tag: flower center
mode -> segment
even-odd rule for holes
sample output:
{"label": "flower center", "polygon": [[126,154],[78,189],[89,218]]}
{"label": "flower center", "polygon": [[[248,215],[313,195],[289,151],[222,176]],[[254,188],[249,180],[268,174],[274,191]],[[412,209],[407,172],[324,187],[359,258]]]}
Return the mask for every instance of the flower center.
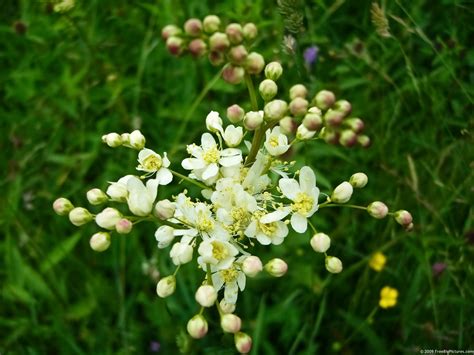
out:
{"label": "flower center", "polygon": [[204,161],[208,164],[217,163],[219,159],[219,152],[216,146],[213,147],[207,150],[203,153],[203,157]]}
{"label": "flower center", "polygon": [[265,214],[266,213],[262,211],[258,211],[254,214],[257,219],[257,223],[258,227],[265,235],[270,236],[274,235],[277,229],[277,225],[276,222],[266,223],[261,223],[260,220]]}
{"label": "flower center", "polygon": [[243,231],[248,225],[250,221],[250,216],[247,210],[241,207],[234,207],[231,211],[231,216],[233,220],[233,224],[230,227],[232,233],[238,233]]}
{"label": "flower center", "polygon": [[151,171],[155,171],[160,169],[162,165],[162,160],[160,156],[156,155],[149,155],[143,160],[142,165],[145,169]]}
{"label": "flower center", "polygon": [[278,138],[279,137],[273,136],[271,138],[270,136],[269,144],[273,147],[277,147],[279,145]]}
{"label": "flower center", "polygon": [[214,223],[212,219],[211,219],[203,213],[201,212],[198,217],[197,219],[197,223],[196,228],[201,231],[206,232],[207,232],[211,231],[214,227]]}
{"label": "flower center", "polygon": [[220,273],[221,278],[223,279],[225,283],[232,282],[236,280],[238,276],[238,271],[234,268],[232,266],[232,268],[224,270],[221,270]]}
{"label": "flower center", "polygon": [[294,200],[294,202],[291,206],[294,212],[297,212],[303,215],[306,215],[312,208],[314,203],[314,199],[306,194],[307,193],[299,192]]}
{"label": "flower center", "polygon": [[229,252],[227,248],[226,248],[224,244],[218,241],[214,241],[212,242],[211,242],[213,249],[212,248],[212,253],[213,257],[219,261],[221,261],[225,259],[229,256]]}

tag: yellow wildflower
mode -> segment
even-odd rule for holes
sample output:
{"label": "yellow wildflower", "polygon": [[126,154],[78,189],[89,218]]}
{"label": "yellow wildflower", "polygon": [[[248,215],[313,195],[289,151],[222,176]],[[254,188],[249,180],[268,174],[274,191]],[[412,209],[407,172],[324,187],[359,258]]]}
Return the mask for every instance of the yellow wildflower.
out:
{"label": "yellow wildflower", "polygon": [[371,257],[369,261],[369,266],[374,270],[378,272],[382,271],[386,263],[386,257],[383,253],[379,252],[375,252]]}
{"label": "yellow wildflower", "polygon": [[380,295],[380,297],[379,306],[385,309],[388,308],[393,307],[395,306],[397,302],[398,292],[397,290],[388,286],[386,286],[381,290]]}

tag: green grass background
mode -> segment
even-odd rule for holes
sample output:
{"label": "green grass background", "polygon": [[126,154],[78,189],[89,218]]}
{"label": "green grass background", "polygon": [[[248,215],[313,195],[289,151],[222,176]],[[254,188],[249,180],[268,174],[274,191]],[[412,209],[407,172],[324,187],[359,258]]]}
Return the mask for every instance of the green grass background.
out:
{"label": "green grass background", "polygon": [[[374,200],[383,200],[393,209],[408,208],[415,218],[415,229],[408,235],[391,220],[376,221],[362,211],[335,209],[321,210],[312,220],[333,238],[332,252],[343,260],[346,272],[331,276],[324,270],[323,259],[309,248],[309,235],[290,235],[285,245],[262,252],[264,260],[278,255],[289,263],[289,273],[279,280],[264,276],[249,280],[236,312],[244,319],[244,330],[254,337],[254,354],[377,353],[410,353],[425,349],[474,349],[474,255],[472,215],[473,175],[473,5],[468,1],[384,1],[393,38],[382,38],[376,33],[370,17],[370,1],[300,1],[294,9],[304,22],[296,35],[296,53],[285,53],[282,43],[288,28],[274,1],[147,1],[103,0],[78,1],[74,9],[64,14],[53,13],[47,1],[2,0],[0,15],[0,237],[0,354],[149,354],[151,341],[160,342],[162,354],[177,354],[178,348],[191,353],[234,354],[232,336],[222,335],[214,314],[209,312],[210,332],[202,341],[192,341],[186,337],[185,322],[199,310],[192,297],[201,276],[190,263],[180,270],[176,295],[162,301],[155,294],[156,281],[142,268],[145,261],[164,276],[174,270],[166,251],[157,252],[153,226],[138,226],[130,235],[117,238],[105,254],[91,251],[87,239],[95,230],[93,225],[78,229],[52,211],[51,204],[58,195],[70,198],[77,205],[86,205],[85,192],[134,171],[136,155],[128,149],[111,150],[99,140],[104,132],[126,132],[139,128],[147,135],[149,147],[158,151],[168,151],[176,167],[184,156],[184,145],[197,140],[204,129],[203,120],[211,109],[224,115],[226,106],[236,103],[249,104],[245,87],[218,82],[190,116],[188,111],[196,97],[217,72],[205,59],[175,58],[168,54],[159,32],[168,22],[182,25],[187,18],[216,14],[226,22],[256,22],[261,33],[254,47],[268,59],[282,60],[286,74],[279,84],[285,94],[292,84],[304,83],[312,94],[326,87],[352,103],[354,115],[362,117],[374,144],[368,149],[348,149],[317,143],[307,144],[298,152],[300,161],[311,165],[316,171],[321,190],[328,191],[357,171],[367,172],[370,184],[352,198],[362,206]],[[397,307],[378,311],[371,322],[364,321],[378,302],[380,288],[388,284],[400,292]],[[387,267],[379,274],[367,267],[368,256],[389,242]],[[315,43],[320,49],[317,64],[309,71],[302,64],[302,50]],[[434,262],[445,262],[448,268],[437,278],[430,269]],[[175,185],[159,192],[163,198],[183,188]],[[15,32],[15,20],[28,25],[25,34]]]}

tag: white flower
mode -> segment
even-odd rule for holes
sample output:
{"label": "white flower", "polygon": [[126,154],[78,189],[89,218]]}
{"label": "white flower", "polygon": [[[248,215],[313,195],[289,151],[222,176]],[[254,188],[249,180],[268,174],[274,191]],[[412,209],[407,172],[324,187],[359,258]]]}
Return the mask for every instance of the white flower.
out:
{"label": "white flower", "polygon": [[176,286],[176,280],[175,276],[171,275],[161,279],[157,284],[156,291],[159,297],[164,298],[168,297],[169,296],[175,292]]}
{"label": "white flower", "polygon": [[129,138],[129,142],[131,147],[136,149],[139,150],[143,149],[145,145],[146,141],[146,140],[142,133],[138,130],[134,130],[134,131],[130,133]]}
{"label": "white flower", "polygon": [[263,211],[256,211],[253,216],[252,221],[245,231],[245,235],[250,238],[255,238],[263,245],[267,245],[271,244],[278,245],[282,243],[284,239],[288,234],[288,227],[281,219],[288,215],[288,212],[278,210],[274,212],[267,214]]}
{"label": "white flower", "polygon": [[270,178],[264,172],[266,168],[270,163],[270,156],[266,155],[259,151],[257,155],[256,160],[247,173],[242,184],[243,188],[250,193],[254,195],[259,193],[263,191],[271,182]]}
{"label": "white flower", "polygon": [[114,230],[116,224],[122,217],[121,213],[117,210],[113,208],[107,207],[109,208],[106,208],[98,214],[97,213],[96,218],[95,220],[97,225],[105,229]]}
{"label": "white flower", "polygon": [[216,290],[220,290],[223,286],[225,287],[224,294],[224,301],[228,304],[236,304],[239,288],[242,292],[245,288],[246,282],[246,278],[244,273],[234,264],[227,269],[220,270],[212,274],[212,278],[213,284]]}
{"label": "white flower", "polygon": [[[193,229],[175,229],[169,226],[165,225],[158,228],[155,233],[155,237],[158,243],[158,248],[163,249],[170,245],[174,238],[178,236],[196,237],[197,231]],[[191,240],[188,238],[184,240]]]}
{"label": "white flower", "polygon": [[297,129],[296,138],[300,140],[307,140],[313,138],[316,133],[316,131],[311,131],[306,128],[302,123]]}
{"label": "white flower", "polygon": [[223,128],[222,126],[223,122],[219,115],[219,113],[214,111],[212,111],[207,115],[206,120],[206,126],[209,131],[214,133],[217,132],[223,133]]}
{"label": "white flower", "polygon": [[316,186],[316,179],[313,171],[309,167],[305,166],[300,170],[299,183],[294,179],[289,179],[283,178],[279,180],[279,186],[284,196],[293,201],[289,209],[279,212],[293,213],[291,219],[291,225],[296,232],[303,233],[307,230],[307,218],[311,217],[318,209],[318,202],[319,190]]}
{"label": "white flower", "polygon": [[157,195],[159,181],[155,179],[151,179],[147,181],[145,186],[141,180],[135,176],[130,176],[127,182],[128,197],[127,200],[130,211],[134,214],[138,216],[146,216],[150,214],[153,208],[153,205]]}
{"label": "white flower", "polygon": [[200,256],[198,259],[199,264],[203,265],[207,264],[211,264],[216,270],[220,270],[229,268],[233,263],[238,252],[237,248],[230,243],[226,241],[214,239],[208,239],[201,242],[198,249]]}
{"label": "white flower", "polygon": [[232,125],[228,125],[223,133],[223,137],[226,144],[230,147],[234,147],[238,146],[241,142],[243,137],[243,131],[242,127],[236,127]]}
{"label": "white flower", "polygon": [[278,156],[283,154],[287,152],[290,147],[287,136],[281,133],[279,126],[275,126],[272,130],[268,129],[266,132],[266,140],[264,145],[269,154],[273,156]]}
{"label": "white flower", "polygon": [[349,201],[351,197],[353,192],[353,188],[351,184],[349,182],[345,181],[344,181],[335,188],[331,196],[331,201],[335,203],[345,203]]}
{"label": "white flower", "polygon": [[147,148],[145,148],[139,151],[138,160],[139,164],[137,170],[146,172],[151,175],[156,173],[156,179],[159,185],[167,185],[172,181],[173,177],[169,169],[170,162],[165,152],[163,158],[152,150]]}
{"label": "white flower", "polygon": [[128,195],[127,182],[132,175],[126,175],[118,180],[117,182],[111,182],[109,187],[107,189],[106,193],[110,196],[113,201],[124,202],[126,202]]}
{"label": "white flower", "polygon": [[183,237],[180,242],[174,244],[170,251],[170,256],[172,260],[175,265],[179,265],[187,263],[192,260],[193,252],[193,248],[190,244],[192,237]]}

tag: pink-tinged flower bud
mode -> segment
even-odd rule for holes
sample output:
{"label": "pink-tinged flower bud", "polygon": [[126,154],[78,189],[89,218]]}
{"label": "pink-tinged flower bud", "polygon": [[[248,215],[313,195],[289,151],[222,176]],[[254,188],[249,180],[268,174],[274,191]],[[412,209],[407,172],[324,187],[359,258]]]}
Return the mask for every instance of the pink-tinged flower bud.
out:
{"label": "pink-tinged flower bud", "polygon": [[251,52],[247,57],[245,66],[246,70],[249,74],[258,74],[263,70],[265,66],[265,62],[263,56],[256,52]]}
{"label": "pink-tinged flower bud", "polygon": [[56,213],[61,216],[68,215],[74,207],[73,204],[67,199],[62,197],[57,199],[53,202],[53,208]]}
{"label": "pink-tinged flower bud", "polygon": [[331,127],[335,127],[339,126],[342,122],[344,117],[343,113],[336,111],[332,109],[329,109],[324,116],[324,119],[327,125]]}
{"label": "pink-tinged flower bud", "polygon": [[110,133],[106,135],[103,135],[102,137],[102,141],[108,145],[110,147],[114,148],[122,145],[122,140],[121,135],[120,135],[116,133]]}
{"label": "pink-tinged flower bud", "polygon": [[208,58],[212,66],[219,66],[225,62],[225,57],[224,53],[220,52],[212,51],[213,52],[209,52]]}
{"label": "pink-tinged flower bud", "polygon": [[[302,122],[303,124],[308,130],[313,131],[317,131],[322,128],[323,122],[323,121],[320,113],[311,113],[311,111],[309,111],[305,116]],[[310,109],[310,110],[315,108],[314,107]]]}
{"label": "pink-tinged flower bud", "polygon": [[256,256],[247,256],[249,257],[245,258],[242,264],[242,271],[249,277],[255,277],[258,273],[262,271],[263,267],[261,260]]}
{"label": "pink-tinged flower bud", "polygon": [[327,256],[325,262],[326,269],[331,273],[339,273],[343,270],[343,266],[341,261],[339,258],[332,256]]}
{"label": "pink-tinged flower bud", "polygon": [[95,205],[99,205],[109,200],[106,194],[101,190],[97,188],[93,189],[89,190],[86,195],[88,200],[90,204]]}
{"label": "pink-tinged flower bud", "polygon": [[142,133],[138,130],[134,130],[131,134],[130,132],[130,143],[131,147],[136,148],[134,149],[140,150],[144,148],[146,141],[146,140]]}
{"label": "pink-tinged flower bud", "polygon": [[345,147],[350,147],[354,146],[357,142],[357,135],[354,131],[350,130],[344,130],[340,133],[339,142],[340,144]]}
{"label": "pink-tinged flower bud", "polygon": [[250,111],[245,114],[243,123],[245,128],[250,131],[254,130],[259,127],[260,127],[264,120],[262,111]]}
{"label": "pink-tinged flower bud", "polygon": [[369,147],[371,143],[371,141],[369,137],[365,135],[361,135],[357,137],[357,140],[358,144],[365,148]]}
{"label": "pink-tinged flower bud", "polygon": [[241,327],[241,319],[237,316],[233,314],[225,314],[221,317],[221,321],[220,323],[222,328],[224,332],[231,333],[236,333],[240,331]]}
{"label": "pink-tinged flower bud", "polygon": [[207,45],[202,39],[198,38],[193,40],[189,43],[188,48],[191,54],[195,57],[199,57],[205,54],[207,49]]}
{"label": "pink-tinged flower bud", "polygon": [[116,209],[108,207],[103,210],[103,211],[96,215],[96,224],[105,229],[107,229],[111,230],[115,229],[115,226],[117,223],[122,217],[121,213]]}
{"label": "pink-tinged flower bud", "polygon": [[201,285],[197,290],[195,294],[195,298],[196,300],[201,306],[206,307],[211,307],[215,302],[217,298],[217,293],[214,287],[210,285]]}
{"label": "pink-tinged flower bud", "polygon": [[322,90],[316,94],[313,100],[313,101],[317,107],[318,107],[322,110],[326,110],[330,108],[335,102],[336,98],[333,92],[326,90]]}
{"label": "pink-tinged flower bud", "polygon": [[170,25],[165,26],[162,30],[161,34],[163,39],[164,40],[166,41],[169,37],[178,35],[183,32],[182,31],[180,28],[174,25],[170,24]]}
{"label": "pink-tinged flower bud", "polygon": [[274,121],[282,119],[285,115],[288,109],[288,105],[285,101],[276,99],[278,100],[273,100],[267,103],[264,108],[265,119],[269,121]]}
{"label": "pink-tinged flower bud", "polygon": [[202,22],[198,19],[194,18],[190,18],[192,19],[187,20],[184,25],[184,29],[187,34],[191,36],[196,37],[200,35],[202,31]]}
{"label": "pink-tinged flower bud", "polygon": [[353,188],[351,184],[349,182],[345,181],[339,185],[335,188],[330,198],[332,202],[337,203],[345,203],[349,201],[351,197],[353,192]]}
{"label": "pink-tinged flower bud", "polygon": [[243,30],[241,25],[237,23],[230,23],[226,28],[226,33],[229,39],[232,44],[240,44],[243,40]]}
{"label": "pink-tinged flower bud", "polygon": [[249,41],[250,41],[254,40],[257,36],[258,34],[258,30],[255,24],[253,23],[248,23],[243,26],[243,34],[245,39]]}
{"label": "pink-tinged flower bud", "polygon": [[227,64],[224,68],[222,72],[222,76],[225,81],[231,84],[237,84],[241,83],[244,77],[245,73],[245,72],[243,68],[239,66],[235,66],[231,64]]}
{"label": "pink-tinged flower bud", "polygon": [[290,103],[289,105],[289,109],[291,113],[295,116],[302,116],[306,114],[307,113],[308,105],[308,101],[305,99],[300,97],[295,97]]}
{"label": "pink-tinged flower bud", "polygon": [[350,103],[346,100],[340,100],[334,103],[334,110],[335,110],[342,113],[344,116],[345,117],[351,113],[352,109],[352,107]]}
{"label": "pink-tinged flower bud", "polygon": [[127,234],[131,232],[133,225],[133,224],[130,220],[123,218],[116,223],[115,227],[116,231],[120,234]]}
{"label": "pink-tinged flower bud", "polygon": [[91,238],[89,242],[92,249],[97,252],[102,252],[108,249],[111,243],[110,238],[110,234],[107,232],[99,232],[94,234]]}
{"label": "pink-tinged flower bud", "polygon": [[248,55],[247,49],[242,45],[232,47],[229,51],[228,56],[231,63],[239,65],[243,65]]}
{"label": "pink-tinged flower bud", "polygon": [[252,347],[252,339],[248,334],[241,332],[239,332],[234,335],[234,338],[235,346],[238,352],[242,354],[246,354],[249,353]]}
{"label": "pink-tinged flower bud", "polygon": [[233,123],[237,123],[243,120],[244,118],[245,112],[243,108],[236,104],[232,105],[227,108],[227,118]]}
{"label": "pink-tinged flower bud", "polygon": [[310,241],[310,244],[314,251],[321,253],[325,253],[329,248],[330,247],[331,241],[328,235],[324,233],[318,233],[314,234]]}
{"label": "pink-tinged flower bud", "polygon": [[366,186],[368,182],[368,178],[367,175],[361,172],[357,173],[356,173],[351,176],[349,182],[354,188],[362,188]]}
{"label": "pink-tinged flower bud", "polygon": [[175,204],[169,200],[167,199],[163,199],[165,200],[158,201],[155,206],[154,211],[154,215],[158,218],[162,220],[166,220],[172,218],[174,215],[176,208]]}
{"label": "pink-tinged flower bud", "polygon": [[81,207],[77,207],[72,209],[69,213],[69,218],[70,222],[76,226],[80,226],[85,224],[91,221],[93,218],[92,214],[86,209]]}
{"label": "pink-tinged flower bud", "polygon": [[236,307],[235,304],[229,303],[226,302],[225,299],[222,299],[219,304],[221,311],[226,314],[232,313],[234,312]]}
{"label": "pink-tinged flower bud", "polygon": [[298,97],[303,99],[307,97],[308,92],[307,88],[304,85],[300,84],[296,84],[290,88],[289,93],[290,99],[292,100]]}
{"label": "pink-tinged flower bud", "polygon": [[297,124],[292,117],[288,116],[286,116],[279,121],[279,125],[281,129],[281,132],[287,135],[296,133],[297,128]]}
{"label": "pink-tinged flower bud", "polygon": [[364,122],[359,118],[351,118],[344,120],[343,124],[347,126],[356,133],[360,133],[363,131],[364,127]]}
{"label": "pink-tinged flower bud", "polygon": [[405,227],[408,227],[411,223],[412,225],[413,220],[412,216],[408,211],[404,210],[399,210],[394,213],[394,217],[397,223]]}
{"label": "pink-tinged flower bud", "polygon": [[304,125],[305,124],[302,124],[298,126],[296,134],[296,138],[299,140],[308,140],[314,137],[316,133],[316,131],[311,131],[307,129]]}
{"label": "pink-tinged flower bud", "polygon": [[279,79],[283,72],[283,68],[279,62],[274,61],[269,63],[265,66],[265,76],[266,78],[271,80],[276,81]]}
{"label": "pink-tinged flower bud", "polygon": [[187,330],[190,336],[195,339],[199,339],[204,337],[207,334],[208,330],[208,324],[206,320],[202,315],[198,314],[193,317],[188,321],[187,326]]}
{"label": "pink-tinged flower bud", "polygon": [[210,36],[209,41],[209,47],[211,51],[220,52],[222,52],[228,49],[230,45],[230,43],[229,39],[225,33],[220,32],[216,32]]}
{"label": "pink-tinged flower bud", "polygon": [[205,32],[210,34],[215,32],[218,31],[220,26],[221,22],[219,17],[215,15],[209,15],[204,18],[203,23],[203,28]]}
{"label": "pink-tinged flower bud", "polygon": [[175,292],[176,286],[176,280],[175,276],[171,275],[168,276],[163,278],[157,283],[156,291],[158,296],[162,298],[165,298],[169,296]]}
{"label": "pink-tinged flower bud", "polygon": [[288,266],[284,260],[277,258],[273,258],[275,259],[270,260],[264,267],[267,272],[272,276],[277,277],[281,277],[286,274],[287,270],[288,270]]}
{"label": "pink-tinged flower bud", "polygon": [[183,50],[184,42],[180,37],[172,36],[167,39],[166,44],[167,48],[170,53],[171,54],[177,56],[181,54]]}
{"label": "pink-tinged flower bud", "polygon": [[259,91],[261,96],[266,102],[269,101],[275,97],[278,91],[278,87],[274,81],[269,79],[265,79],[260,83],[259,87]]}
{"label": "pink-tinged flower bud", "polygon": [[379,219],[385,218],[388,213],[388,208],[383,202],[377,201],[375,201],[370,204],[369,204],[367,208],[367,212],[373,217]]}

